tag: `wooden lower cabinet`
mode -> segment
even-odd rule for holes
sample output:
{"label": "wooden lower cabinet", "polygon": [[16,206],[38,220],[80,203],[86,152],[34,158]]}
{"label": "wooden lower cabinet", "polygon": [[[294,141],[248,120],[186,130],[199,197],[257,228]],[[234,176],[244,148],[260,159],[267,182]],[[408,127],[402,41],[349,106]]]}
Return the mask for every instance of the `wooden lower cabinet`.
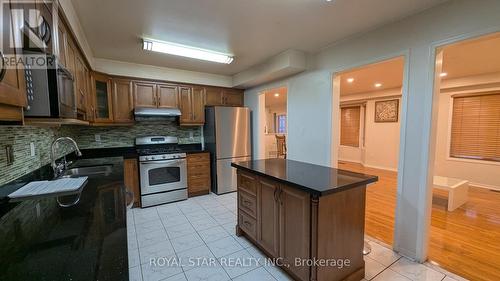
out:
{"label": "wooden lower cabinet", "polygon": [[191,154],[187,154],[187,167],[188,189],[188,195],[189,197],[207,194],[210,192],[211,181],[210,170],[210,153],[193,153]]}
{"label": "wooden lower cabinet", "polygon": [[310,271],[308,267],[295,265],[295,258],[306,259],[310,257],[310,197],[308,193],[289,187],[281,185],[278,200],[280,205],[279,212],[279,256],[283,258],[283,262],[289,266],[289,270],[302,280],[308,280]]}
{"label": "wooden lower cabinet", "polygon": [[[266,254],[269,258],[279,258],[282,264],[282,269],[292,276],[294,280],[315,280],[319,281],[342,280],[362,280],[364,276],[364,262],[362,253],[364,237],[364,221],[366,186],[318,197],[292,186],[280,183],[270,178],[238,169],[238,224],[236,228],[237,235],[244,235]],[[255,198],[256,216],[252,215],[252,198]],[[326,262],[326,265],[315,265],[313,261]],[[297,263],[298,259],[304,263]]]}
{"label": "wooden lower cabinet", "polygon": [[[279,185],[272,181],[262,179],[258,181],[257,188],[257,209],[258,219],[257,224],[258,228],[257,235],[257,241],[267,252],[273,256],[279,256],[279,234],[280,229],[279,218],[279,203],[276,199],[276,195],[279,190]],[[242,209],[241,203],[239,208]]]}
{"label": "wooden lower cabinet", "polygon": [[134,158],[129,159],[124,159],[124,182],[126,189],[134,194],[134,203],[133,207],[141,207],[140,200],[140,188],[139,177],[138,164],[138,160]]}

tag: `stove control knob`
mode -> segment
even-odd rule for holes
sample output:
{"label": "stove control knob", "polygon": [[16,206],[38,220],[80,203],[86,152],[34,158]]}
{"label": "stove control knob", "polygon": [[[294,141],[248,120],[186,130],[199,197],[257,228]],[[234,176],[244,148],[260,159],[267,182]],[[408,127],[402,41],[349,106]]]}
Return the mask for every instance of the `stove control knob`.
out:
{"label": "stove control knob", "polygon": [[164,155],[161,157],[164,159],[166,159],[166,156]]}
{"label": "stove control knob", "polygon": [[154,158],[152,157],[146,157],[146,160],[154,160]]}

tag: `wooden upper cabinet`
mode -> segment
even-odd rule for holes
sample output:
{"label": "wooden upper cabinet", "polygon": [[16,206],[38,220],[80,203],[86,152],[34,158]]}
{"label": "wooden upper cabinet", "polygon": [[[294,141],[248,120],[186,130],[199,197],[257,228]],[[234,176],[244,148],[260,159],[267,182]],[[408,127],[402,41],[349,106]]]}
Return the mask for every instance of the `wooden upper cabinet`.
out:
{"label": "wooden upper cabinet", "polygon": [[243,92],[239,90],[230,89],[226,89],[214,87],[206,87],[206,106],[243,106]]}
{"label": "wooden upper cabinet", "polygon": [[244,98],[243,93],[242,91],[234,90],[230,90],[224,89],[223,91],[222,98],[225,106],[243,106],[244,104]]}
{"label": "wooden upper cabinet", "polygon": [[124,79],[113,79],[112,81],[113,95],[112,93],[113,103],[113,118],[115,123],[133,123],[134,119],[133,113],[134,105],[133,96],[132,81]]}
{"label": "wooden upper cabinet", "polygon": [[209,106],[220,106],[224,105],[223,100],[223,93],[221,88],[211,87],[207,87],[206,90],[206,105]]}
{"label": "wooden upper cabinet", "polygon": [[[24,71],[22,64],[18,64],[18,68],[0,68],[0,104],[19,107],[23,107],[27,105],[27,98]],[[13,41],[17,47],[22,47],[21,33],[16,31],[22,27],[16,26],[16,22],[10,17],[11,13],[8,11],[3,11],[4,15],[9,16],[1,27],[5,29],[12,28],[11,30],[2,30],[2,34],[10,34]],[[0,46],[0,59],[3,61],[5,54],[14,54],[16,57],[21,54],[16,53],[16,49],[4,50],[4,46]],[[9,8],[6,4],[3,8]]]}
{"label": "wooden upper cabinet", "polygon": [[86,111],[86,101],[88,93],[88,84],[86,75],[88,75],[88,70],[81,56],[78,54],[75,58],[75,73],[74,77],[75,81],[77,109],[84,112]]}
{"label": "wooden upper cabinet", "polygon": [[73,76],[75,76],[75,70],[76,68],[75,63],[75,59],[77,55],[77,51],[75,46],[71,39],[69,37],[67,41],[66,56],[66,68],[70,71]]}
{"label": "wooden upper cabinet", "polygon": [[57,34],[57,53],[59,61],[59,63],[63,65],[64,66],[66,66],[66,49],[67,31],[66,27],[64,23],[60,17],[59,17],[58,21]]}
{"label": "wooden upper cabinet", "polygon": [[181,112],[181,116],[179,117],[179,121],[181,125],[183,124],[187,124],[192,123],[193,118],[192,103],[192,96],[191,94],[192,92],[190,87],[181,86],[180,88],[179,86],[179,107]]}
{"label": "wooden upper cabinet", "polygon": [[308,280],[309,276],[309,267],[301,266],[296,266],[295,262],[295,258],[299,258],[306,259],[310,257],[310,227],[311,223],[310,218],[310,195],[307,193],[292,187],[282,186],[278,195],[280,207],[279,212],[280,237],[279,256],[283,258],[283,262],[289,266],[290,271],[299,276],[301,280]]}
{"label": "wooden upper cabinet", "polygon": [[195,124],[203,125],[205,122],[205,88],[203,87],[193,87],[192,90],[192,110],[193,116],[192,123]]}
{"label": "wooden upper cabinet", "polygon": [[112,90],[111,79],[107,75],[93,72],[92,75],[92,94],[94,108],[93,109],[93,119],[95,123],[109,123],[113,121],[112,100]]}
{"label": "wooden upper cabinet", "polygon": [[153,82],[133,81],[133,90],[135,103],[135,107],[157,107],[157,102],[156,91],[157,85]]}
{"label": "wooden upper cabinet", "polygon": [[161,108],[178,108],[179,106],[179,88],[177,85],[173,84],[157,84],[157,99],[158,107]]}
{"label": "wooden upper cabinet", "polygon": [[262,179],[258,181],[257,194],[258,199],[257,200],[257,242],[270,254],[275,257],[278,257],[279,253],[279,203],[276,196],[279,191],[279,185],[275,182]]}

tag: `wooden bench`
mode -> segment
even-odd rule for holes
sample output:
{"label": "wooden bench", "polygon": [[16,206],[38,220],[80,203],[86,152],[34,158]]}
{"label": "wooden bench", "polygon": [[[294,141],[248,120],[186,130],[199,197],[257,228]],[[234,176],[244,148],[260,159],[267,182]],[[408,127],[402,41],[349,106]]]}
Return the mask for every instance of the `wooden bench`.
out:
{"label": "wooden bench", "polygon": [[433,180],[433,184],[434,188],[445,190],[449,192],[448,201],[448,211],[453,211],[467,202],[468,196],[469,182],[466,180],[445,177],[439,176],[434,176]]}

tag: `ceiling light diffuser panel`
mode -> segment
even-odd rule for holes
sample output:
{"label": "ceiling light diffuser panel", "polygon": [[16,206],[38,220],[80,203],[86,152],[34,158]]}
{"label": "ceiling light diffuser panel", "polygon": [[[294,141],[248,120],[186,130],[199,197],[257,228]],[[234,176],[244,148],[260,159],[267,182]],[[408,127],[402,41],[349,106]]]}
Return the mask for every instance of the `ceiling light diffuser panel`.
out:
{"label": "ceiling light diffuser panel", "polygon": [[149,39],[143,39],[143,49],[145,50],[157,52],[191,58],[219,63],[230,64],[234,59],[231,55],[225,54],[218,52],[198,48],[174,43],[155,40]]}

